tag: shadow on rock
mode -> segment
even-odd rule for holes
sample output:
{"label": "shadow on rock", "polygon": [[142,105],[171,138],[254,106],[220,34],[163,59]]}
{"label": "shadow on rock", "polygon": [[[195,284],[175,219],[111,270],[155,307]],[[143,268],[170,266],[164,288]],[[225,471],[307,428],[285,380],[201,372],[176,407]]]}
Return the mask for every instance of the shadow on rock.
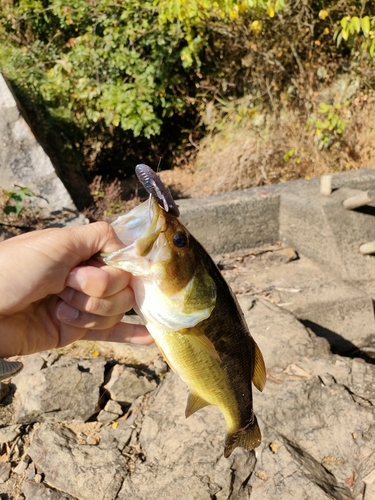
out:
{"label": "shadow on rock", "polygon": [[309,320],[301,320],[301,322],[305,327],[309,329],[318,337],[325,338],[330,345],[331,351],[334,354],[338,354],[344,357],[355,358],[359,358],[370,364],[375,364],[375,358],[371,357],[367,352],[356,345],[339,334],[316,323]]}

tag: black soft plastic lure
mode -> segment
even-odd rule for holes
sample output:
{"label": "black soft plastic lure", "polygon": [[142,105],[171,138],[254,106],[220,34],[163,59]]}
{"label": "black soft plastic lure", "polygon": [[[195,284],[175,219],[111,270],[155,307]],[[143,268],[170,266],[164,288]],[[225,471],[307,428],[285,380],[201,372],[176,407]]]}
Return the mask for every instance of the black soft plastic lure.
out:
{"label": "black soft plastic lure", "polygon": [[174,216],[179,217],[180,213],[178,207],[173,199],[169,190],[163,183],[157,174],[157,173],[148,166],[144,164],[140,164],[135,167],[135,172],[139,180],[146,190],[157,202],[162,209]]}

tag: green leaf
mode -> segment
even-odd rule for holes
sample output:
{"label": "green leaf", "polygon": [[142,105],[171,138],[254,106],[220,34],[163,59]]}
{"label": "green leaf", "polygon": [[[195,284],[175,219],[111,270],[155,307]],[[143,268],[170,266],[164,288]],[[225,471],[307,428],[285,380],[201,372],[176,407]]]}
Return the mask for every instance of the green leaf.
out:
{"label": "green leaf", "polygon": [[341,33],[342,37],[345,41],[347,41],[349,37],[349,28],[345,29],[342,29]]}
{"label": "green leaf", "polygon": [[23,206],[20,204],[16,204],[15,209],[16,209],[16,213],[15,211],[17,218],[23,210]]}
{"label": "green leaf", "polygon": [[322,114],[324,114],[328,112],[332,107],[331,105],[324,103],[320,103],[319,106],[319,112]]}
{"label": "green leaf", "polygon": [[374,57],[375,47],[375,38],[373,38],[372,41],[371,45],[369,49],[369,53],[372,58]]}
{"label": "green leaf", "polygon": [[346,15],[345,17],[341,19],[340,23],[343,30],[345,30],[347,28],[348,24],[348,18]]}
{"label": "green leaf", "polygon": [[16,207],[11,205],[5,206],[3,210],[6,215],[9,215],[11,213],[16,213],[17,211],[16,212]]}
{"label": "green leaf", "polygon": [[361,21],[362,29],[364,36],[367,38],[369,34],[370,28],[370,20],[369,16],[364,16]]}
{"label": "green leaf", "polygon": [[337,38],[336,44],[338,48],[340,45],[343,37],[342,34],[342,30],[341,30],[338,35]]}
{"label": "green leaf", "polygon": [[357,16],[353,16],[351,20],[351,23],[356,32],[359,33],[361,28],[361,25],[360,20]]}

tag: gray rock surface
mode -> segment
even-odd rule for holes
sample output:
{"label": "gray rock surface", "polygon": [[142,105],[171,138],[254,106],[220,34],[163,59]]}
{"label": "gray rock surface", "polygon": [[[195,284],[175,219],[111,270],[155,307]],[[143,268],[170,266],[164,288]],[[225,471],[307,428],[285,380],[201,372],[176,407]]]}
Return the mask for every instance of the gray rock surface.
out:
{"label": "gray rock surface", "polygon": [[[365,363],[360,360],[341,359],[335,356],[327,356],[305,362],[306,358],[300,359],[285,369],[284,376],[275,382],[270,381],[267,386],[267,397],[262,398],[255,394],[255,403],[263,431],[263,441],[258,453],[258,458],[254,476],[250,479],[249,484],[253,492],[258,491],[260,498],[291,498],[294,491],[297,496],[297,484],[302,498],[325,498],[325,493],[334,499],[349,498],[361,498],[364,491],[364,477],[375,468],[375,455],[372,443],[375,430],[374,411],[371,401],[374,396],[374,385],[375,370],[373,366],[367,368],[372,387],[365,396],[362,388],[357,395],[352,381],[358,369],[355,365]],[[259,470],[265,473],[263,480],[259,477]]]}
{"label": "gray rock surface", "polygon": [[0,73],[0,187],[7,190],[13,190],[15,185],[29,188],[39,196],[34,201],[40,209],[44,209],[47,213],[66,209],[70,210],[78,216],[76,209],[69,194],[58,177],[49,158],[35,138],[28,124],[20,111],[20,107],[14,96],[8,83]]}
{"label": "gray rock surface", "polygon": [[0,483],[4,483],[9,479],[11,471],[11,466],[10,462],[6,462],[4,463],[0,463]]}
{"label": "gray rock surface", "polygon": [[17,396],[15,402],[15,422],[22,424],[32,423],[40,421],[47,421],[86,420],[96,413],[96,408],[100,396],[99,389],[104,380],[104,368],[106,361],[102,358],[95,358],[91,360],[82,360],[70,358],[62,358],[57,361],[53,365],[34,371],[36,367],[44,364],[44,360],[37,354],[26,359],[24,369],[14,380],[17,387]]}
{"label": "gray rock surface", "polygon": [[36,483],[35,481],[25,480],[23,484],[22,492],[24,496],[25,500],[75,500],[77,499],[69,495],[58,490],[55,490],[51,488],[46,486],[42,483]]}
{"label": "gray rock surface", "polygon": [[63,426],[44,423],[36,430],[28,453],[38,470],[43,471],[45,484],[81,500],[111,500],[116,497],[118,491],[126,474],[125,459],[117,449],[103,448],[93,445],[79,445],[79,441],[74,432]]}
{"label": "gray rock surface", "polygon": [[118,402],[111,400],[109,400],[106,404],[104,408],[99,414],[97,418],[98,422],[110,422],[118,419],[118,417],[122,415],[123,411],[121,406]]}
{"label": "gray rock surface", "polygon": [[14,441],[21,433],[21,426],[19,425],[10,425],[0,429],[0,444],[8,443]]}
{"label": "gray rock surface", "polygon": [[114,366],[109,382],[104,387],[109,393],[112,399],[124,405],[129,404],[136,399],[136,398],[149,392],[156,388],[156,384],[155,380],[146,378],[140,371],[133,368],[118,364]]}
{"label": "gray rock surface", "polygon": [[[316,263],[302,255],[298,259],[285,264],[275,261],[272,257],[273,252],[266,250],[256,255],[245,252],[238,252],[232,263],[235,268],[223,271],[224,276],[235,291],[241,293],[240,300],[243,308],[248,309],[254,303],[262,301],[265,307],[264,319],[269,315],[268,311],[276,307],[280,314],[280,307],[291,312],[300,319],[318,336],[326,338],[334,352],[351,355],[359,348],[372,349],[375,338],[375,328],[373,302],[371,294],[366,287],[367,281],[362,281],[359,285],[342,281],[335,275],[319,267]],[[221,257],[222,266],[228,267],[226,257]],[[276,339],[277,348],[282,348],[282,341]],[[272,327],[272,321],[267,323]]]}

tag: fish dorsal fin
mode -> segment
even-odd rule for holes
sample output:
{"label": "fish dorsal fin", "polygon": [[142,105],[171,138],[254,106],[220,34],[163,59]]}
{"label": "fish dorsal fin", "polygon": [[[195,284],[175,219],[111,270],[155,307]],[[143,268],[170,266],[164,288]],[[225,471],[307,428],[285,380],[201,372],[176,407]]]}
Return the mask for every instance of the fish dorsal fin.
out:
{"label": "fish dorsal fin", "polygon": [[196,347],[204,351],[218,361],[220,361],[220,357],[215,347],[211,341],[204,333],[200,328],[194,327],[196,328],[192,328],[183,330],[183,335],[189,335],[191,343]]}
{"label": "fish dorsal fin", "polygon": [[254,340],[254,370],[252,382],[259,391],[263,391],[266,381],[266,369],[264,361],[263,356],[258,346]]}
{"label": "fish dorsal fin", "polygon": [[192,391],[189,394],[185,411],[185,413],[186,419],[200,409],[205,408],[203,407],[207,406],[211,404],[209,403],[197,394]]}

